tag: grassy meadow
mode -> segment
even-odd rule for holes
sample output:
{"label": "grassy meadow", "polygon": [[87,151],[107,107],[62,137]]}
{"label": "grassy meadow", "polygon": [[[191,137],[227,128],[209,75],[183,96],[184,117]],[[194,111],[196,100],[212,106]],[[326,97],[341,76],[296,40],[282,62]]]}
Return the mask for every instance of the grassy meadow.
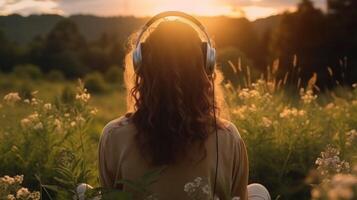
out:
{"label": "grassy meadow", "polygon": [[[310,80],[308,84],[297,93],[290,92],[288,88],[280,85],[272,77],[249,82],[246,86],[236,87],[229,83],[224,83],[225,99],[231,120],[235,123],[247,145],[250,163],[250,182],[262,183],[271,191],[272,199],[356,199],[357,169],[352,166],[357,158],[357,90],[356,85],[349,87],[337,87],[331,91],[318,92],[314,86],[317,77]],[[126,93],[121,80],[114,80],[107,82],[97,74],[84,78],[84,84],[75,80],[71,81],[51,77],[46,75],[41,77],[27,77],[14,73],[0,75],[0,177],[0,199],[38,199],[40,194],[45,199],[69,199],[77,195],[74,189],[79,183],[87,183],[95,187],[99,187],[97,167],[97,147],[102,129],[107,122],[125,113],[126,109]],[[118,193],[116,198],[106,197],[110,199],[131,199],[130,194]],[[99,192],[94,189],[92,193]],[[85,87],[90,88],[88,92]]]}

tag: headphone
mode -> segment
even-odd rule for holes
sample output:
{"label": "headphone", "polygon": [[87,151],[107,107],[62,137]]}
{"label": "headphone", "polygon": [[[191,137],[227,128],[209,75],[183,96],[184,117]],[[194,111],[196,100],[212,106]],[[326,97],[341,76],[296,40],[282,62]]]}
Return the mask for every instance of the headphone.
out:
{"label": "headphone", "polygon": [[157,21],[163,18],[170,17],[180,17],[186,19],[196,25],[199,29],[204,35],[208,42],[202,42],[202,50],[204,57],[204,62],[206,74],[209,76],[212,76],[214,72],[216,59],[216,50],[212,46],[209,35],[206,31],[204,26],[198,20],[192,16],[183,12],[175,11],[167,11],[156,15],[147,22],[141,29],[138,36],[136,43],[135,48],[132,53],[133,62],[134,70],[137,74],[142,66],[142,48],[145,44],[145,42],[141,42],[143,35],[148,29],[149,27]]}
{"label": "headphone", "polygon": [[[202,42],[202,50],[204,57],[204,65],[206,74],[211,77],[213,76],[215,68],[216,58],[216,52],[215,48],[213,48],[211,43],[210,38],[205,28],[197,19],[190,15],[183,12],[175,11],[166,11],[168,12],[163,12],[156,15],[152,18],[142,27],[137,39],[136,43],[135,48],[132,53],[133,63],[135,73],[138,73],[142,65],[142,48],[145,44],[145,42],[141,42],[143,35],[152,24],[159,20],[163,18],[170,17],[180,17],[188,20],[189,21],[194,23],[204,35],[207,41],[208,42]],[[218,132],[216,115],[215,104],[215,88],[213,78],[212,78],[213,98],[213,105],[214,125],[216,140],[216,165],[214,181],[213,195],[213,199],[215,198],[216,190],[216,186],[218,174],[218,163],[219,159],[218,154],[219,156],[218,149],[219,145],[218,144]]]}

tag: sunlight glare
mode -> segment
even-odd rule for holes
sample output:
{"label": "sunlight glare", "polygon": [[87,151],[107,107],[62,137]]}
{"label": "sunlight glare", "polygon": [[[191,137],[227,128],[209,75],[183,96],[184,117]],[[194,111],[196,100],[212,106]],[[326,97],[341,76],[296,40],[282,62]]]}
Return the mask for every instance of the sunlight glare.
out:
{"label": "sunlight glare", "polygon": [[3,6],[3,10],[0,10],[0,15],[6,15],[14,13],[20,13],[25,15],[34,14],[44,13],[59,14],[63,14],[63,12],[59,9],[57,9],[57,3],[53,1],[48,1],[28,0],[23,0],[16,3],[15,3]]}
{"label": "sunlight glare", "polygon": [[258,18],[266,17],[271,15],[278,14],[278,12],[275,8],[271,7],[266,7],[252,6],[249,6],[241,8],[243,10],[245,17],[246,17],[251,20],[254,20]]}
{"label": "sunlight glare", "polygon": [[191,14],[205,16],[225,15],[229,16],[232,12],[232,10],[231,6],[226,5],[218,3],[216,0],[174,0],[168,1],[156,0],[155,3],[156,5],[151,9],[147,8],[150,9],[150,14],[152,15],[163,11],[172,10],[178,10],[186,12]]}

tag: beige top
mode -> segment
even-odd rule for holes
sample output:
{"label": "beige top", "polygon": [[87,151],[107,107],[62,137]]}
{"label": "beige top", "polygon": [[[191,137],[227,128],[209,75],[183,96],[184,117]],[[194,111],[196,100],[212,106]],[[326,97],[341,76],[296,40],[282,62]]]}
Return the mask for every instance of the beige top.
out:
{"label": "beige top", "polygon": [[[146,162],[139,152],[134,140],[136,129],[130,119],[125,117],[121,117],[108,123],[103,130],[99,147],[99,171],[101,183],[103,187],[114,188],[114,180],[137,180],[149,171],[156,169]],[[180,200],[189,199],[189,193],[193,192],[192,188],[196,184],[186,184],[190,182],[196,183],[201,179],[200,188],[203,190],[196,190],[195,194],[199,191],[200,195],[205,194],[204,182],[208,183],[213,189],[216,165],[216,139],[215,134],[210,134],[205,144],[207,154],[203,160],[202,157],[196,162],[188,158],[174,165],[170,165],[166,167],[158,178],[157,182],[154,183],[147,189],[154,193],[158,199],[163,200],[169,199],[172,200]],[[227,194],[233,196],[238,196],[242,200],[247,200],[248,162],[246,147],[234,124],[228,121],[224,121],[225,129],[218,129],[219,153],[219,162],[216,194],[221,199],[228,199]],[[129,192],[130,188],[124,185],[123,190]],[[194,150],[190,150],[194,155]]]}

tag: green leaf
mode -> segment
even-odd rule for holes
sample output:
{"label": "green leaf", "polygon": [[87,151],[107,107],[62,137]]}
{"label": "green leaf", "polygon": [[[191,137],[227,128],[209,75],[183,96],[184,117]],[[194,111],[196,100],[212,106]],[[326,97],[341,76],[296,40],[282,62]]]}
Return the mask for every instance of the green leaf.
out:
{"label": "green leaf", "polygon": [[60,192],[60,190],[61,190],[59,186],[53,185],[40,185],[44,188],[46,188],[52,191],[56,192]]}
{"label": "green leaf", "polygon": [[131,194],[129,193],[117,190],[109,190],[111,191],[107,191],[103,192],[102,196],[102,200],[131,200],[133,199]]}

